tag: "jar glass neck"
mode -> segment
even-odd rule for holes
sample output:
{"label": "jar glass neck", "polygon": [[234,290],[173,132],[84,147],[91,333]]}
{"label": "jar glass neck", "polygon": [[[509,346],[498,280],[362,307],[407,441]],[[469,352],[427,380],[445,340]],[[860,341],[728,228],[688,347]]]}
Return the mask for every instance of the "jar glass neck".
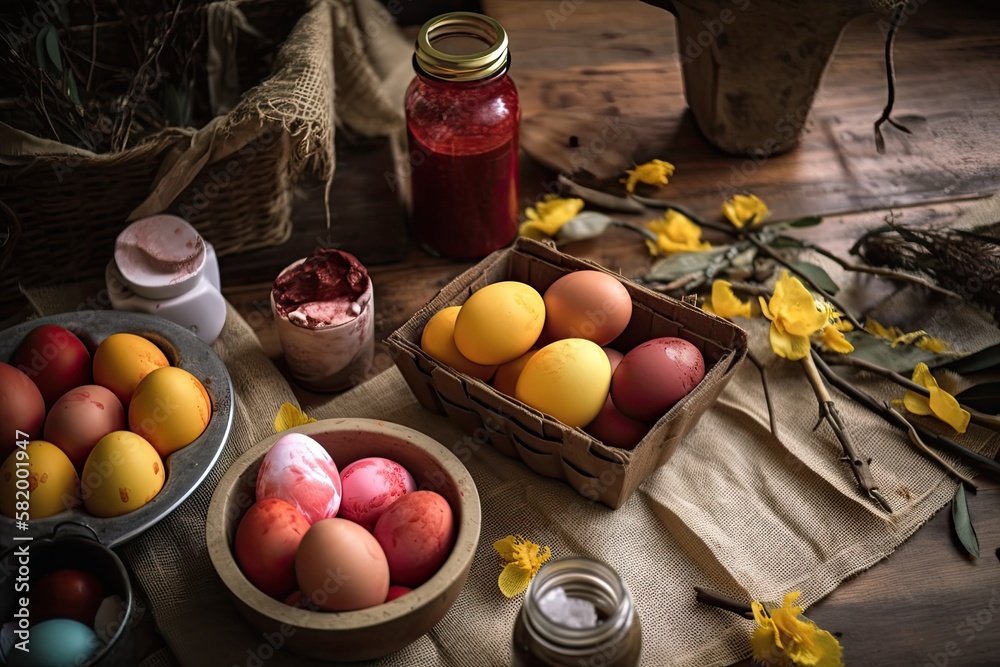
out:
{"label": "jar glass neck", "polygon": [[[633,604],[630,592],[618,574],[605,563],[587,558],[577,557],[558,560],[545,565],[535,577],[525,595],[524,612],[528,626],[542,641],[571,650],[592,647],[609,641],[629,630],[633,620]],[[557,588],[562,588],[567,598],[584,600],[593,604],[597,613],[598,621],[596,626],[588,628],[576,628],[556,622],[543,612],[541,601]]]}

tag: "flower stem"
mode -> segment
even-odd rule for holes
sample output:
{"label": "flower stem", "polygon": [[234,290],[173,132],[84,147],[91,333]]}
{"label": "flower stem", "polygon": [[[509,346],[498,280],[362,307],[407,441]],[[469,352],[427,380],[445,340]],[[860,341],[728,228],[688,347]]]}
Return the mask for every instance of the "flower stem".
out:
{"label": "flower stem", "polygon": [[747,357],[757,368],[760,374],[768,415],[770,429],[775,438],[778,438],[778,433],[775,410],[774,411],[766,373],[766,368],[763,364],[752,352],[748,350]]}
{"label": "flower stem", "polygon": [[971,478],[965,475],[959,471],[935,452],[922,440],[911,422],[904,417],[900,412],[896,410],[887,402],[882,402],[885,409],[901,424],[905,422],[908,426],[907,432],[911,443],[926,456],[936,462],[954,477],[963,482],[975,493],[979,489]]}
{"label": "flower stem", "polygon": [[754,616],[750,605],[718,593],[696,586],[695,585],[696,599],[698,602],[731,612],[749,620],[753,620]]}
{"label": "flower stem", "polygon": [[866,459],[861,456],[843,422],[818,370],[813,358],[814,351],[810,349],[811,353],[802,358],[807,377],[812,385],[820,405],[820,418],[828,423],[839,441],[860,489],[869,497],[875,501],[888,513],[892,513],[891,507],[879,490],[870,469],[870,459]]}
{"label": "flower stem", "polygon": [[[891,370],[861,359],[842,355],[835,357],[825,358],[826,362],[831,365],[841,365],[854,367],[867,371],[885,378],[908,390],[915,392],[926,398],[930,397],[929,389]],[[960,403],[961,408],[970,413],[971,422],[1000,433],[1000,417],[983,413]]]}

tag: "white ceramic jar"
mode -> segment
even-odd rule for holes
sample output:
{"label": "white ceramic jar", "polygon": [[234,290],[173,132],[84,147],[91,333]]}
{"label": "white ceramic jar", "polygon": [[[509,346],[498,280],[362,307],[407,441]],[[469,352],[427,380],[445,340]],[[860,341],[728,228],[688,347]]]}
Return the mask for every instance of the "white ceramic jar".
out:
{"label": "white ceramic jar", "polygon": [[219,267],[214,248],[186,221],[176,216],[163,214],[137,220],[120,233],[116,240],[114,257],[106,267],[105,279],[113,309],[149,313],[174,322],[190,330],[207,343],[214,342],[222,330],[226,316],[226,303],[220,291]]}

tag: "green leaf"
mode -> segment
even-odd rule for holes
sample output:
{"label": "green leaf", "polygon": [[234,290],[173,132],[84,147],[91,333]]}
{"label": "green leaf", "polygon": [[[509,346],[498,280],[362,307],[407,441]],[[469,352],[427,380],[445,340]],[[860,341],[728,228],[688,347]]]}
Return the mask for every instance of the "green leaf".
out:
{"label": "green leaf", "polygon": [[69,27],[71,19],[66,2],[54,2],[55,14],[62,26]]}
{"label": "green leaf", "polygon": [[67,95],[74,103],[77,109],[77,112],[82,116],[84,113],[82,106],[76,81],[72,71],[70,70],[65,73],[65,91]]}
{"label": "green leaf", "polygon": [[956,399],[964,405],[984,413],[994,415],[1000,414],[1000,382],[994,382],[976,385],[956,395]]}
{"label": "green leaf", "polygon": [[47,24],[41,28],[35,38],[35,51],[37,66],[44,71],[49,71],[49,62],[46,54],[45,37],[47,30],[51,28],[51,25]]}
{"label": "green leaf", "polygon": [[692,252],[674,253],[659,261],[653,265],[650,272],[644,279],[669,282],[690,274],[704,271],[713,261],[727,250],[729,246],[723,246],[700,252]]}
{"label": "green leaf", "polygon": [[966,496],[964,489],[964,484],[960,483],[955,494],[952,505],[952,516],[954,529],[957,537],[967,552],[971,555],[978,558],[980,554],[979,543],[970,516]]}
{"label": "green leaf", "polygon": [[175,127],[186,127],[191,124],[193,109],[193,91],[187,80],[182,80],[178,85],[168,84],[164,92],[164,115],[169,125]]}
{"label": "green leaf", "polygon": [[47,55],[52,64],[59,73],[63,72],[64,68],[62,59],[58,33],[52,24],[46,24],[45,44]]}
{"label": "green leaf", "polygon": [[969,374],[993,369],[1000,365],[1000,345],[995,345],[957,360],[952,360],[946,368],[960,374]]}
{"label": "green leaf", "polygon": [[839,288],[836,284],[823,268],[817,265],[807,262],[796,262],[792,264],[796,269],[810,278],[821,288],[833,297],[839,292]]}
{"label": "green leaf", "polygon": [[889,341],[875,336],[865,331],[852,331],[845,334],[846,338],[855,348],[850,356],[864,360],[905,375],[909,377],[917,363],[924,362],[931,368],[935,368],[955,359],[953,355],[936,354],[930,351],[910,345],[899,345],[893,349]]}
{"label": "green leaf", "polygon": [[584,211],[579,214],[562,226],[556,235],[556,240],[562,242],[570,242],[591,239],[601,235],[612,222],[612,218],[604,214],[591,211]]}
{"label": "green leaf", "polygon": [[808,216],[788,223],[790,227],[799,228],[804,228],[818,225],[823,222],[823,218],[818,216]]}

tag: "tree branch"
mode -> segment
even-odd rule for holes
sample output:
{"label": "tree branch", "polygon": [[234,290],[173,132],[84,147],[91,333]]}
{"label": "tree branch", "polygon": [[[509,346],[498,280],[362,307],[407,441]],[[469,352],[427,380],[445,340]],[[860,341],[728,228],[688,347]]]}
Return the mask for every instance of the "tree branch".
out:
{"label": "tree branch", "polygon": [[870,460],[862,457],[845,426],[827,389],[813,359],[815,351],[810,348],[810,354],[806,355],[802,360],[806,375],[812,385],[820,406],[820,418],[826,421],[834,432],[844,451],[846,459],[857,481],[859,487],[865,494],[876,502],[888,513],[892,513],[891,507],[881,493],[870,471]]}
{"label": "tree branch", "polygon": [[766,368],[763,364],[752,352],[748,350],[747,357],[757,368],[760,374],[768,415],[770,429],[775,438],[779,438],[778,433],[775,410],[774,411],[766,373]]}
{"label": "tree branch", "polygon": [[926,445],[911,423],[898,411],[891,407],[888,402],[883,402],[884,408],[894,416],[900,426],[905,422],[908,426],[907,433],[912,444],[925,455],[933,460],[950,473],[954,477],[968,485],[973,492],[977,492],[978,488],[971,478],[963,474]]}

